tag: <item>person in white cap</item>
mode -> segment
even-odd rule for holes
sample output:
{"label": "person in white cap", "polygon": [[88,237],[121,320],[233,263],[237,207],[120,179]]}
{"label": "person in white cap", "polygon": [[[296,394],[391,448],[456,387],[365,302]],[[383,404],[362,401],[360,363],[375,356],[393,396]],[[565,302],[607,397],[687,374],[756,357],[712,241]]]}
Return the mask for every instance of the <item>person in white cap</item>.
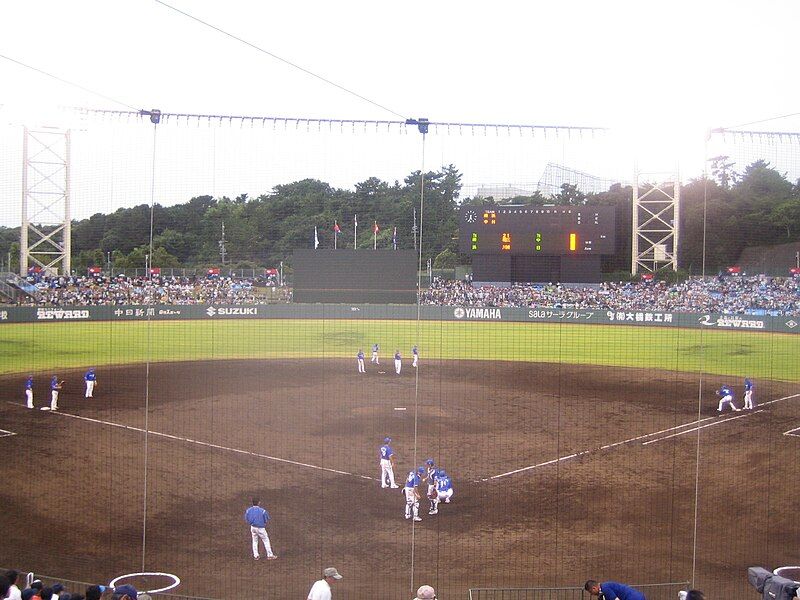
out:
{"label": "person in white cap", "polygon": [[311,588],[308,595],[307,600],[331,600],[331,585],[342,578],[335,567],[329,567],[323,570],[323,578],[315,582]]}
{"label": "person in white cap", "polygon": [[433,587],[428,585],[421,585],[418,589],[414,600],[436,600],[436,596],[435,591]]}

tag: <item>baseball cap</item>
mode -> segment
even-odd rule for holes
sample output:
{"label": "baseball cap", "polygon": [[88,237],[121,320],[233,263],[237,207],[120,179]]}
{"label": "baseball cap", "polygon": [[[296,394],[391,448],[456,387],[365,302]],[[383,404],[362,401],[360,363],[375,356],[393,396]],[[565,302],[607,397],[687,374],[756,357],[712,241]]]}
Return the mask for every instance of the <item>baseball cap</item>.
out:
{"label": "baseball cap", "polygon": [[423,585],[418,588],[416,596],[416,600],[431,600],[435,599],[435,592],[434,588],[428,585]]}
{"label": "baseball cap", "polygon": [[102,594],[106,590],[105,586],[99,585],[91,585],[86,588],[86,592],[85,594],[86,600],[99,600]]}
{"label": "baseball cap", "polygon": [[52,587],[54,594],[58,594],[64,590],[65,589],[63,584],[59,583],[55,583]]}
{"label": "baseball cap", "polygon": [[342,579],[342,576],[338,573],[337,569],[333,567],[329,567],[329,568],[324,569],[323,574],[324,577],[331,577],[337,580]]}
{"label": "baseball cap", "polygon": [[28,588],[21,591],[21,598],[24,600],[29,600],[36,595],[37,591],[35,588]]}
{"label": "baseball cap", "polygon": [[424,468],[420,466],[417,470],[418,473],[424,473],[425,471],[425,469]]}
{"label": "baseball cap", "polygon": [[120,596],[124,595],[128,595],[132,600],[138,600],[138,592],[131,584],[125,584],[120,586],[116,586],[114,589],[114,594]]}
{"label": "baseball cap", "polygon": [[385,439],[384,437],[384,443],[390,443],[392,441],[390,437],[386,437]]}
{"label": "baseball cap", "polygon": [[425,462],[429,465],[433,465],[434,464],[434,460],[432,458],[428,458]]}

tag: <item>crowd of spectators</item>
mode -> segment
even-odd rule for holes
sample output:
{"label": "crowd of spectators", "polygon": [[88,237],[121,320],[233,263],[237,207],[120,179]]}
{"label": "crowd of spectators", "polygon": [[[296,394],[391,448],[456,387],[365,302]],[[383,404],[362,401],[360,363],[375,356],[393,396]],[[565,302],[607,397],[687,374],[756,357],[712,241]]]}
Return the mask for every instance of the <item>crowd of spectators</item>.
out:
{"label": "crowd of spectators", "polygon": [[28,304],[55,306],[68,306],[172,304],[254,304],[266,302],[264,295],[259,294],[253,280],[225,277],[129,277],[121,275],[114,277],[93,276],[47,277],[38,278],[33,282],[37,290],[38,299],[30,298]]}
{"label": "crowd of spectators", "polygon": [[[604,283],[592,286],[570,286],[555,284],[480,285],[465,281],[434,278],[430,287],[421,292],[420,303],[427,305],[484,307],[542,307],[564,309],[625,310],[672,312],[709,312],[727,314],[739,314],[800,316],[800,278],[720,276],[706,279],[692,279],[672,284],[660,281]],[[246,278],[216,277],[121,277],[92,276],[42,277],[32,282],[38,290],[35,298],[29,297],[26,304],[45,306],[138,305],[159,304],[261,304],[291,301],[291,289],[287,287],[266,287],[264,282]]]}
{"label": "crowd of spectators", "polygon": [[9,570],[0,576],[0,599],[17,600],[150,600],[150,596],[144,593],[140,593],[131,585],[121,585],[114,588],[98,585],[92,585],[86,586],[83,593],[76,591],[70,592],[63,583],[57,582],[48,587],[39,579],[21,581],[19,573],[15,570]]}
{"label": "crowd of spectators", "polygon": [[466,281],[434,279],[430,288],[422,292],[421,303],[431,305],[490,307],[545,307],[579,309],[660,311],[667,312],[713,312],[727,314],[749,314],[800,315],[800,278],[736,277],[725,276],[708,279],[693,279],[673,284],[661,281],[605,283],[592,287],[584,286],[572,287],[556,284],[514,284],[509,287],[489,285],[475,285]]}

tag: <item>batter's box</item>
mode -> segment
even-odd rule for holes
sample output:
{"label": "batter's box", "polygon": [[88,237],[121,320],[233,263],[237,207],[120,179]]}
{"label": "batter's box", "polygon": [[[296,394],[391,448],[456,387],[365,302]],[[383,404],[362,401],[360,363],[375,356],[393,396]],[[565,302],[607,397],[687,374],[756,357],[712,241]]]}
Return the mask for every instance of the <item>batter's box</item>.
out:
{"label": "batter's box", "polygon": [[785,432],[784,431],[783,435],[796,437],[800,437],[800,427],[798,427]]}
{"label": "batter's box", "polygon": [[17,434],[14,432],[9,431],[0,429],[0,438],[13,436]]}

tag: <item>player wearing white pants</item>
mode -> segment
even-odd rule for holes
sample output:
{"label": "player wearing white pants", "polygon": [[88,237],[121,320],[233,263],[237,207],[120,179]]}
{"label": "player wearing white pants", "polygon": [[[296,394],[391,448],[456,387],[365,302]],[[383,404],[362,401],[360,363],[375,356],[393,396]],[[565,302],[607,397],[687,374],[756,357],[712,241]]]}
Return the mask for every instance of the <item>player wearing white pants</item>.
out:
{"label": "player wearing white pants", "polygon": [[259,538],[263,543],[267,559],[271,560],[278,557],[272,551],[270,540],[265,528],[270,519],[268,512],[259,505],[259,499],[253,498],[252,505],[245,513],[245,519],[250,526],[252,541],[252,550],[254,559],[259,561]]}
{"label": "player wearing white pants", "polygon": [[54,411],[58,409],[58,401],[59,393],[63,386],[63,382],[59,382],[56,376],[54,375],[51,380],[51,402],[50,409]]}
{"label": "player wearing white pants", "polygon": [[384,439],[384,443],[379,449],[379,457],[381,472],[381,487],[384,488],[390,487],[395,489],[399,487],[395,482],[393,470],[394,454],[390,444],[392,439],[388,437]]}
{"label": "player wearing white pants", "polygon": [[750,378],[746,378],[744,384],[744,409],[749,409],[750,410],[754,409],[753,396],[754,384]]}
{"label": "player wearing white pants", "polygon": [[402,363],[401,356],[399,352],[400,351],[396,351],[394,357],[394,362],[396,374],[400,374],[401,373]]}
{"label": "player wearing white pants", "polygon": [[733,411],[740,411],[741,409],[737,408],[733,403],[733,392],[727,385],[723,385],[716,393],[720,396],[720,400],[718,406],[718,412],[722,412],[723,408],[727,403]]}
{"label": "player wearing white pants", "polygon": [[93,398],[93,391],[96,384],[96,374],[94,368],[90,368],[85,375],[85,385],[86,389],[85,394],[85,398]]}
{"label": "player wearing white pants", "polygon": [[453,494],[452,482],[449,477],[443,469],[438,471],[435,480],[436,492],[437,492],[436,496],[433,500],[433,506],[429,514],[438,514],[438,504],[442,501],[449,504]]}
{"label": "player wearing white pants", "polygon": [[379,354],[378,356],[379,349],[379,345],[377,344],[373,344],[372,349],[371,362],[375,364],[379,365]]}
{"label": "player wearing white pants", "polygon": [[365,356],[362,350],[360,348],[357,354],[358,373],[365,373]]}
{"label": "player wearing white pants", "polygon": [[30,374],[26,379],[25,388],[26,401],[27,408],[31,409],[34,408],[33,383],[33,378]]}
{"label": "player wearing white pants", "polygon": [[424,469],[420,468],[419,472],[411,471],[409,472],[403,492],[406,503],[405,508],[405,518],[410,519],[413,517],[414,522],[423,520],[419,516],[419,502],[420,496],[417,488],[420,483],[420,476],[424,474]]}

